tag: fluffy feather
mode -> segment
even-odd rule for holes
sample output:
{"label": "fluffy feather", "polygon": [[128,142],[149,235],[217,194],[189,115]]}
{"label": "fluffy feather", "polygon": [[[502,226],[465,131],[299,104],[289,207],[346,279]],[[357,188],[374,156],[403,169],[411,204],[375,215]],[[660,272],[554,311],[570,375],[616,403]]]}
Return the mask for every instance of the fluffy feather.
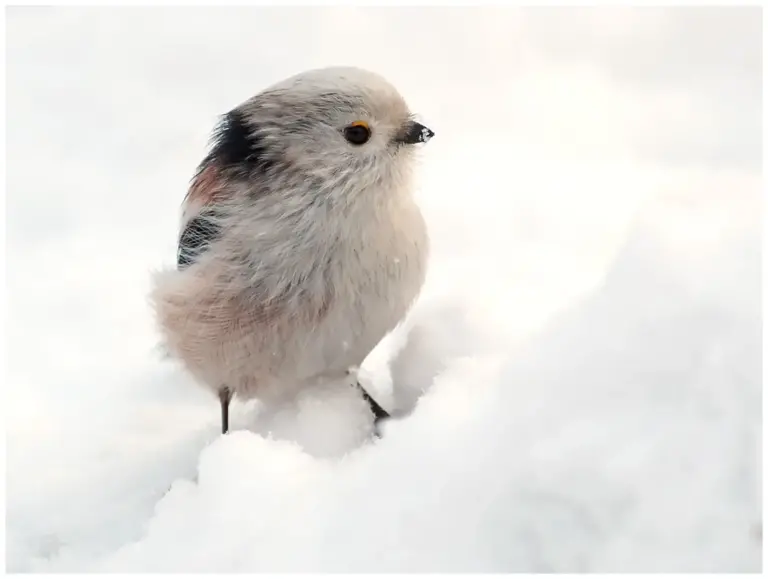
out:
{"label": "fluffy feather", "polygon": [[[429,240],[422,216],[410,193],[414,146],[401,144],[396,138],[412,117],[400,93],[376,74],[352,68],[330,68],[300,74],[263,91],[228,113],[214,134],[210,152],[199,167],[184,203],[183,233],[204,210],[211,230],[203,252],[197,252],[182,268],[158,273],[152,293],[159,327],[167,347],[201,383],[215,391],[225,386],[242,398],[280,399],[323,376],[341,376],[360,364],[377,343],[403,319],[424,283]],[[342,128],[359,119],[368,122],[372,133],[369,142],[356,147],[344,139]]]}

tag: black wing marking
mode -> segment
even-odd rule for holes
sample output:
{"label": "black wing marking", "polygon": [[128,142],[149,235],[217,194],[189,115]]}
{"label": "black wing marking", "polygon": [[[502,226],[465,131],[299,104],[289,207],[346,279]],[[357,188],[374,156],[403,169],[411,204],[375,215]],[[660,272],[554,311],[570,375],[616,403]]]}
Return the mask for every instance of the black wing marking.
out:
{"label": "black wing marking", "polygon": [[[211,141],[212,147],[208,155],[198,167],[198,177],[208,167],[212,165],[227,172],[227,176],[215,178],[226,179],[232,177],[243,178],[253,171],[266,171],[275,163],[269,157],[267,148],[247,120],[246,116],[242,111],[235,109],[223,116],[213,132]],[[195,217],[188,222],[180,238],[177,256],[177,268],[183,269],[193,264],[221,234],[221,228],[216,219],[216,213],[211,209]]]}
{"label": "black wing marking", "polygon": [[188,222],[180,238],[177,256],[177,266],[179,270],[184,269],[195,262],[199,257],[221,234],[221,226],[214,221],[215,214],[211,212],[206,212],[196,216]]}
{"label": "black wing marking", "polygon": [[253,127],[247,121],[246,115],[240,111],[235,109],[222,116],[213,131],[211,138],[211,149],[205,160],[201,163],[201,167],[207,166],[209,162],[214,162],[222,168],[231,169],[246,173],[253,170],[260,171],[267,171],[274,163],[269,157],[267,148]]}

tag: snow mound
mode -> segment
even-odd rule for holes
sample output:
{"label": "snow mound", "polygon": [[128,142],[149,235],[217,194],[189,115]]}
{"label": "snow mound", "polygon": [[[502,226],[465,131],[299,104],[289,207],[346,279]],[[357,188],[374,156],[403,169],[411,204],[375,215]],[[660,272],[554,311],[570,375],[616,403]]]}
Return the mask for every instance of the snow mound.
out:
{"label": "snow mound", "polygon": [[[492,325],[462,308],[463,299],[422,301],[408,322],[381,344],[363,373],[373,390],[385,394],[392,385],[398,417],[386,424],[382,440],[370,439],[370,416],[347,384],[331,384],[298,399],[293,407],[240,409],[236,431],[224,437],[215,435],[215,411],[206,433],[182,445],[188,461],[202,445],[195,473],[176,466],[167,488],[155,489],[156,504],[143,496],[133,531],[99,549],[73,531],[26,559],[31,570],[78,570],[124,572],[246,572],[308,571],[413,572],[756,571],[760,569],[760,425],[761,417],[759,195],[733,195],[727,204],[707,196],[667,198],[642,213],[600,289],[557,317],[527,342],[510,346],[495,337]],[[17,527],[9,540],[14,561],[24,559]],[[92,533],[116,518],[107,511],[93,514]],[[93,501],[125,501],[117,492]],[[178,446],[163,450],[164,457],[178,456]],[[158,464],[132,464],[126,466],[154,470]]]}

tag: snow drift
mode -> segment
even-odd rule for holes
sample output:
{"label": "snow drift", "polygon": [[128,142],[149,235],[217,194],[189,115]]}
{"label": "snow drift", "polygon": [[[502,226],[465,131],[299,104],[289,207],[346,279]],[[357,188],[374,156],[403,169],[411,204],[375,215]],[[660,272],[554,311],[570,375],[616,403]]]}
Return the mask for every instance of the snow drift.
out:
{"label": "snow drift", "polygon": [[[532,339],[509,350],[455,304],[423,303],[382,356],[393,383],[419,400],[408,416],[388,423],[383,440],[368,443],[369,419],[359,401],[341,386],[302,398],[294,409],[253,409],[240,415],[240,427],[254,427],[214,439],[202,450],[194,472],[176,473],[169,489],[157,489],[158,502],[125,544],[94,551],[93,538],[79,545],[77,533],[63,534],[52,557],[26,560],[36,570],[235,572],[294,571],[753,571],[759,569],[760,327],[759,197],[750,193],[729,199],[693,197],[673,199],[643,212],[600,289],[554,319]],[[92,532],[104,532],[116,518],[142,517],[125,503],[127,496],[99,497],[96,489],[86,516],[94,518]],[[176,449],[167,448],[147,471],[172,458]],[[61,514],[55,508],[44,516],[50,529]],[[119,517],[112,513],[114,500],[123,504]],[[11,550],[12,560],[20,563],[21,553]]]}

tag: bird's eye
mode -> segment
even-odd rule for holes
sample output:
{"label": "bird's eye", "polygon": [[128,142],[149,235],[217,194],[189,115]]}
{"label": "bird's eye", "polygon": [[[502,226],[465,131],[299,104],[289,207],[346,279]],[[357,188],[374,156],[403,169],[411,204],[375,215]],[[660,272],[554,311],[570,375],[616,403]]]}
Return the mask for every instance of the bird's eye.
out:
{"label": "bird's eye", "polygon": [[347,141],[355,145],[361,145],[365,143],[369,140],[371,133],[368,124],[363,121],[356,121],[344,129],[344,135]]}

